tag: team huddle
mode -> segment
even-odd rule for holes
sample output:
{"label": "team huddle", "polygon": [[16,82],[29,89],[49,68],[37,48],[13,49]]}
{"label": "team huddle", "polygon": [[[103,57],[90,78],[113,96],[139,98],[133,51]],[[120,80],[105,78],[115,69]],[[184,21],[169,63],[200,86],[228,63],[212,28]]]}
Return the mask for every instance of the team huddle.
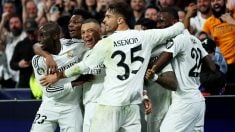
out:
{"label": "team huddle", "polygon": [[[110,4],[103,21],[106,30],[110,35],[102,38],[100,34],[100,25],[95,19],[86,19],[80,14],[73,14],[68,25],[72,39],[61,39],[61,28],[55,23],[49,22],[39,28],[40,40],[40,44],[37,44],[38,55],[34,56],[32,63],[36,79],[40,84],[43,94],[42,103],[37,113],[30,132],[40,132],[44,131],[53,132],[59,124],[60,131],[65,132],[140,132],[142,127],[141,120],[146,120],[141,116],[147,116],[147,130],[141,131],[156,132],[191,132],[193,131],[204,132],[205,100],[199,90],[199,74],[201,70],[201,63],[209,64],[212,71],[216,71],[216,67],[201,44],[200,40],[190,34],[181,22],[173,21],[171,25],[162,29],[140,30],[134,30],[130,29],[132,22],[132,12],[128,5],[123,3],[116,3]],[[81,22],[79,33],[74,30],[79,28],[75,24]],[[58,67],[52,67],[49,65],[54,63]],[[170,9],[165,13],[172,14]],[[84,110],[80,107],[84,105]],[[144,108],[144,113],[140,111]]]}

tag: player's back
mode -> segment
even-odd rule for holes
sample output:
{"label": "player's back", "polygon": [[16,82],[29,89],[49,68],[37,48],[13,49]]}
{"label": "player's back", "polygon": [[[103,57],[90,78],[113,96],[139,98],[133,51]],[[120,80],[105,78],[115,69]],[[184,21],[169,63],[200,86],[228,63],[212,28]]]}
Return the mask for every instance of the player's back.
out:
{"label": "player's back", "polygon": [[143,100],[141,100],[143,85],[143,79],[146,68],[149,61],[150,56],[154,41],[151,41],[146,37],[147,31],[145,35],[144,31],[126,30],[128,31],[118,31],[107,38],[106,37],[103,41],[109,49],[109,51],[106,55],[104,62],[106,69],[106,75],[104,85],[104,90],[103,90],[100,98],[99,103],[104,104],[119,106],[130,104],[138,104]]}
{"label": "player's back", "polygon": [[199,40],[194,36],[190,35],[190,34],[186,29],[183,34],[179,35],[173,39],[172,44],[168,44],[169,47],[168,47],[167,51],[169,51],[173,53],[174,58],[172,62],[172,65],[176,75],[178,83],[178,87],[176,92],[173,92],[173,99],[178,100],[178,99],[191,102],[192,101],[198,101],[203,100],[199,90],[198,91],[200,84],[199,80],[199,76],[201,69],[201,64],[202,60],[207,54],[207,53],[202,46],[200,40]]}

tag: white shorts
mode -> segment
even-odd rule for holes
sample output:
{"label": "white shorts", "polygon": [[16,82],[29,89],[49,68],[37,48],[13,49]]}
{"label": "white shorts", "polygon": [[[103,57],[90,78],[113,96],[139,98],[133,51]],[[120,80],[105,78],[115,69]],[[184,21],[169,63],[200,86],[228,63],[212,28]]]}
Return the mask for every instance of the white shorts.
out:
{"label": "white shorts", "polygon": [[141,130],[140,118],[140,114],[139,105],[135,105],[119,106],[109,106],[97,104],[96,110],[93,119],[92,119],[90,132],[140,132]]}
{"label": "white shorts", "polygon": [[30,131],[33,132],[55,132],[58,124],[60,128],[60,132],[81,132],[82,130],[82,126],[83,120],[81,110],[78,104],[76,107],[75,105],[73,106],[63,105],[50,107],[43,105],[41,105],[37,113],[33,123],[32,127]]}
{"label": "white shorts", "polygon": [[172,103],[161,125],[160,130],[162,132],[203,132],[204,130],[204,125],[205,107],[205,101],[200,101],[202,102],[188,103],[178,102]]}
{"label": "white shorts", "polygon": [[[152,102],[153,107],[153,111],[147,117],[147,132],[160,132],[160,126],[168,110],[170,105],[171,105],[171,91],[168,90],[163,88],[160,88],[158,84],[157,86],[159,87],[152,87],[148,89],[149,97]],[[156,86],[156,85],[157,84],[153,85]]]}
{"label": "white shorts", "polygon": [[90,132],[90,127],[93,116],[94,115],[97,103],[93,103],[91,102],[86,104],[85,105],[85,111],[83,125],[83,132]]}

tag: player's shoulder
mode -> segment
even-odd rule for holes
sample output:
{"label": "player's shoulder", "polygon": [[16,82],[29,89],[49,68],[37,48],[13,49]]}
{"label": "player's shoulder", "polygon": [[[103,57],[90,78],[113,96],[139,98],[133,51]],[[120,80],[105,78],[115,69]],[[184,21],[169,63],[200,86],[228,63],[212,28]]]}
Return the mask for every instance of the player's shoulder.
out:
{"label": "player's shoulder", "polygon": [[187,39],[187,35],[183,33],[180,34],[172,38],[173,43],[174,42],[179,42],[177,41],[182,42],[183,42]]}
{"label": "player's shoulder", "polygon": [[32,62],[34,60],[38,60],[44,57],[40,56],[41,55],[34,55],[32,59]]}
{"label": "player's shoulder", "polygon": [[105,44],[113,42],[113,35],[108,36],[102,38],[102,39],[97,42],[97,44]]}
{"label": "player's shoulder", "polygon": [[42,65],[42,61],[44,60],[44,57],[38,55],[34,55],[32,59],[32,66],[35,67],[40,67],[38,66]]}
{"label": "player's shoulder", "polygon": [[60,41],[63,46],[69,46],[75,44],[84,44],[84,41],[80,39],[71,39],[61,38]]}

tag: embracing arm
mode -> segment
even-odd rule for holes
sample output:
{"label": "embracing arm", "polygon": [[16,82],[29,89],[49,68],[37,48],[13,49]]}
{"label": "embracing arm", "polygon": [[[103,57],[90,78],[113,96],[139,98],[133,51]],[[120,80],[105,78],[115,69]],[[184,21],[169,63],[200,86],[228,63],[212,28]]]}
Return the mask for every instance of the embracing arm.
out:
{"label": "embracing arm", "polygon": [[145,35],[144,37],[148,43],[149,44],[153,44],[153,47],[155,47],[161,44],[166,44],[167,40],[172,38],[180,34],[185,30],[184,25],[183,23],[179,22],[178,22],[173,25],[167,28],[161,29],[157,29],[145,30],[144,33],[145,31]]}
{"label": "embracing arm", "polygon": [[57,70],[57,65],[51,54],[46,51],[43,50],[40,43],[35,43],[33,47],[35,54],[42,56],[45,58],[46,58],[47,72],[49,74],[55,73]]}
{"label": "embracing arm", "polygon": [[155,82],[159,83],[161,85],[165,88],[169,90],[176,91],[177,87],[177,80],[175,75],[173,71],[167,71],[169,72],[162,73]]}
{"label": "embracing arm", "polygon": [[154,63],[151,69],[148,69],[146,72],[145,78],[149,80],[151,79],[152,80],[158,83],[164,87],[164,88],[175,91],[177,88],[177,80],[175,75],[173,71],[170,71],[164,72],[158,76],[156,73],[157,73],[163,69],[169,62],[172,58],[172,53],[168,52],[162,52],[159,57]]}
{"label": "embracing arm", "polygon": [[161,53],[159,57],[154,63],[151,69],[154,73],[158,72],[164,67],[168,64],[173,57],[173,54],[169,52],[165,52],[165,51]]}

